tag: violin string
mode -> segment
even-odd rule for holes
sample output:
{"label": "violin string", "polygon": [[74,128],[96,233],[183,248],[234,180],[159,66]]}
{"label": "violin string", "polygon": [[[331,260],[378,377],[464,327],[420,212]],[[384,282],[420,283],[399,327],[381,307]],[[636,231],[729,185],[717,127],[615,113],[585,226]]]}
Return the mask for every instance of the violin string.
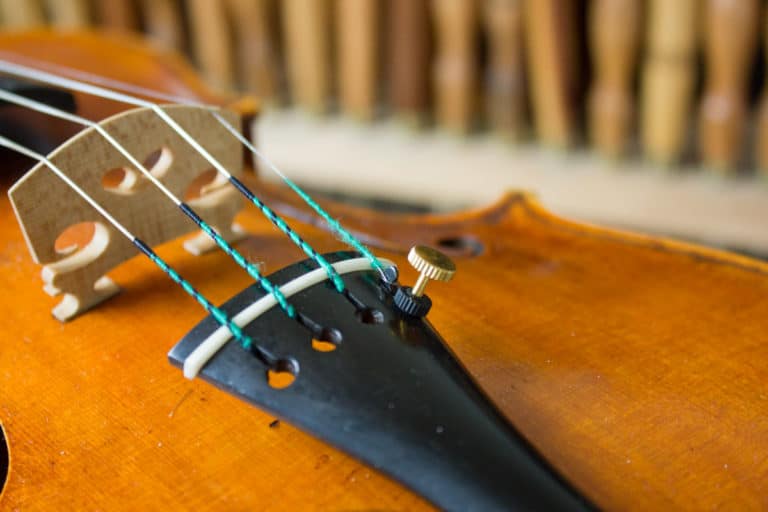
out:
{"label": "violin string", "polygon": [[[121,144],[98,123],[33,99],[8,91],[0,89],[0,100],[27,108],[34,111],[93,128],[119,152],[163,193],[188,217],[202,230],[228,255],[252,277],[257,281],[266,292],[272,294],[277,301],[279,306],[289,318],[297,320],[301,325],[310,330],[314,338],[319,339],[326,337],[323,327],[304,313],[300,312],[287,300],[278,287],[260,273],[257,267],[253,265],[240,253],[220,236],[213,227],[206,223],[194,210],[171,191],[141,163]],[[367,309],[365,305],[346,289],[341,291],[358,312]]]}
{"label": "violin string", "polygon": [[44,164],[88,203],[120,232],[133,243],[136,248],[145,255],[175,282],[181,286],[184,291],[198,302],[220,325],[226,327],[243,348],[250,351],[260,360],[270,368],[276,369],[279,361],[277,357],[270,352],[254,343],[253,339],[249,336],[222,310],[214,305],[188,281],[152,250],[150,246],[137,237],[115,218],[66,174],[45,156],[38,153],[4,136],[0,136],[0,145]]}
{"label": "violin string", "polygon": [[[304,327],[308,329],[316,339],[322,339],[326,337],[326,331],[323,326],[304,313],[297,311],[294,305],[290,303],[281,291],[238,251],[221,237],[216,230],[202,219],[191,207],[172,192],[121,144],[99,124],[82,117],[32,99],[4,90],[0,88],[0,99],[29,109],[74,123],[90,127],[97,131],[102,137],[120,153],[164,194],[189,218],[204,232],[229,256],[252,277],[253,277],[266,292],[274,296],[279,306],[288,317],[295,320]],[[358,310],[364,309],[365,305],[360,302],[351,294],[348,298]]]}
{"label": "violin string", "polygon": [[[255,195],[249,188],[233,175],[157,104],[113,90],[59,76],[40,70],[0,60],[0,71],[14,76],[18,76],[111,100],[149,109],[157,115],[202,156],[242,194],[262,212],[272,223],[321,267],[325,270],[335,289],[359,310],[366,307],[347,290],[343,280],[328,261],[306,242],[278,215]],[[385,274],[380,267],[380,273]]]}
{"label": "violin string", "polygon": [[388,279],[384,273],[384,267],[376,256],[359,240],[346,229],[326,211],[307,193],[279,169],[279,167],[261,151],[260,151],[212,106],[181,96],[169,94],[76,69],[45,63],[46,67],[59,70],[62,74],[78,77],[79,80],[96,84],[129,93],[176,103],[188,105],[208,110],[220,124],[269,169],[274,173],[322,218],[326,221],[333,231],[339,235],[343,241],[355,249],[370,261],[372,267],[380,273],[384,279]]}

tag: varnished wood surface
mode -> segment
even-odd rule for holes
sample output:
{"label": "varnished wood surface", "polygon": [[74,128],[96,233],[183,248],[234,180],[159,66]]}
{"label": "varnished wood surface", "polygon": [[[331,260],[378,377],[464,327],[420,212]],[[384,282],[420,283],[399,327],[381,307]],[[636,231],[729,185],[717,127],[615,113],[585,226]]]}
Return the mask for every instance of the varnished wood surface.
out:
{"label": "varnished wood surface", "polygon": [[[452,283],[429,289],[435,306],[429,318],[461,361],[507,417],[572,482],[602,508],[619,510],[720,509],[742,510],[768,508],[768,357],[764,346],[768,329],[768,265],[758,261],[677,243],[577,225],[548,214],[523,195],[512,195],[486,210],[442,216],[389,215],[333,205],[328,209],[383,256],[398,262],[404,284],[416,280],[404,257],[412,244],[480,247],[481,251],[453,251],[459,270]],[[164,510],[423,509],[429,506],[405,489],[347,456],[203,383],[186,381],[166,360],[166,351],[202,317],[200,308],[146,259],[134,258],[110,274],[125,292],[73,322],[61,325],[47,312],[54,301],[39,292],[39,269],[29,258],[6,197],[0,198],[0,259],[4,313],[0,320],[0,419],[9,437],[13,465],[1,508],[12,510]],[[247,275],[219,252],[191,258],[176,241],[159,248],[160,254],[215,302],[222,302],[251,283]],[[270,273],[302,258],[301,253],[250,206],[237,219],[251,234],[238,248]],[[342,246],[284,191],[256,183],[255,188],[271,205],[302,222],[292,222],[307,241],[324,252]]]}
{"label": "varnished wood surface", "polygon": [[[768,378],[764,342],[768,324],[768,268],[763,264],[713,252],[577,226],[555,219],[516,195],[486,213],[442,218],[390,217],[334,209],[367,238],[380,254],[399,263],[404,283],[415,280],[403,257],[411,243],[435,243],[441,237],[472,236],[485,245],[482,256],[457,258],[459,272],[451,285],[433,287],[434,310],[429,317],[465,365],[515,425],[577,486],[602,506],[615,509],[700,508],[728,504],[752,508],[767,507],[768,397],[763,386]],[[77,321],[62,325],[49,316],[50,300],[37,289],[37,268],[29,260],[5,199],[2,204],[4,286],[10,302],[0,323],[5,340],[0,357],[0,387],[4,390],[0,414],[9,434],[14,463],[5,500],[10,507],[163,509],[169,502],[182,507],[233,509],[314,507],[414,509],[421,501],[375,472],[285,424],[269,428],[274,419],[202,383],[185,381],[166,361],[165,352],[201,318],[200,309],[145,259],[134,259],[111,275],[126,291]],[[160,253],[215,301],[223,301],[250,283],[247,277],[218,252],[193,259],[173,243]],[[252,209],[237,219],[254,235],[238,247],[270,273],[300,258],[300,254]],[[305,226],[300,231],[310,243],[324,251],[341,247],[331,235]]]}

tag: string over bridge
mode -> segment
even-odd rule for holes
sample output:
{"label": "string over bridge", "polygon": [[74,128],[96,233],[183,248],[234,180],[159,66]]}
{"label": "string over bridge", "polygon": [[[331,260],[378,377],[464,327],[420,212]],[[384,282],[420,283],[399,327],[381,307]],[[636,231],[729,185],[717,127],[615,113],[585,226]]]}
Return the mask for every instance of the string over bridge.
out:
{"label": "string over bridge", "polygon": [[[46,169],[45,164],[38,164],[12,187],[9,194],[34,261],[43,265],[44,290],[51,295],[63,295],[63,300],[52,311],[60,321],[68,320],[114,295],[120,289],[104,274],[136,254],[131,242],[118,236],[78,194]],[[50,160],[99,203],[109,205],[114,216],[150,245],[157,245],[195,231],[195,226],[177,213],[176,207],[134,169],[130,162],[93,128],[87,128],[50,154]],[[130,154],[155,160],[149,171],[177,196],[183,197],[195,180],[210,167],[204,158],[185,144],[172,129],[149,109],[141,108],[122,113],[101,122],[100,126],[120,140]],[[192,135],[205,143],[211,153],[236,175],[242,174],[242,149],[236,140],[222,135],[223,130],[206,110],[187,106],[168,106],[163,109]],[[201,196],[188,202],[225,241],[234,242],[244,235],[232,221],[243,204],[238,193],[223,179],[217,178],[203,188]],[[56,241],[67,229],[84,223],[93,223],[94,233],[83,247],[56,250]],[[185,248],[195,255],[213,249],[216,244],[203,232],[185,242]],[[221,113],[236,126],[236,114],[229,112]]]}

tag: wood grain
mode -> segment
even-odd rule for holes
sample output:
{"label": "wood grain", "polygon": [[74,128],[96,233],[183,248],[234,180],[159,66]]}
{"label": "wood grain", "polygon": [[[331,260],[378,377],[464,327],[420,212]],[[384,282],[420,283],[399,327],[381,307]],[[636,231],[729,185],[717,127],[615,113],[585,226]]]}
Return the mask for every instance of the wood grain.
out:
{"label": "wood grain", "polygon": [[[452,282],[429,291],[435,305],[429,317],[459,359],[505,415],[558,469],[601,508],[618,510],[761,509],[768,507],[768,361],[765,349],[768,321],[768,265],[754,260],[674,242],[575,224],[548,214],[526,195],[514,194],[484,210],[439,216],[390,215],[327,203],[330,213],[400,266],[402,283],[413,283],[416,276],[404,260],[409,247],[419,242],[452,249],[459,270]],[[35,284],[38,269],[27,255],[7,198],[0,198],[0,263],[5,302],[0,322],[4,345],[0,351],[0,420],[7,430],[14,459],[2,506],[10,510],[178,509],[219,510],[363,509],[420,510],[430,507],[419,498],[373,470],[301,432],[199,381],[188,382],[166,362],[166,351],[203,316],[199,308],[144,258],[132,259],[109,274],[126,291],[99,308],[64,326],[51,318]],[[217,304],[252,283],[219,251],[191,259],[178,241],[161,247],[159,253]],[[250,234],[238,248],[270,273],[304,256],[253,208],[248,207],[237,219]],[[269,204],[292,217],[301,235],[321,252],[343,247],[321,222],[282,188],[250,183]]]}

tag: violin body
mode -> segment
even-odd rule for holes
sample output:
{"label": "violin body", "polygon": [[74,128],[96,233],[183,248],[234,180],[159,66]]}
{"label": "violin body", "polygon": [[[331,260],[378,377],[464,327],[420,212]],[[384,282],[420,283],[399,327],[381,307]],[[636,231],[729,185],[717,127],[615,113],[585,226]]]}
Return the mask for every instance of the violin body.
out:
{"label": "violin body", "polygon": [[[484,210],[437,216],[384,214],[327,202],[322,204],[381,256],[397,263],[406,284],[418,277],[406,263],[407,250],[416,243],[439,247],[452,255],[459,270],[451,284],[432,286],[430,320],[459,361],[506,418],[574,486],[598,507],[608,509],[768,509],[768,266],[760,261],[680,243],[576,224],[548,214],[529,195],[510,194]],[[167,360],[168,350],[202,319],[201,309],[145,258],[134,258],[108,274],[124,291],[65,325],[50,316],[55,300],[40,292],[39,266],[30,259],[6,194],[0,198],[0,262],[3,266],[0,362],[0,418],[10,452],[10,469],[0,503],[7,510],[159,510],[428,509],[432,505],[396,482],[317,439],[198,380],[187,381]],[[0,59],[19,52],[144,85],[220,104],[176,59],[134,47],[115,60],[114,50],[129,43],[83,34],[61,36],[41,33],[0,38]],[[251,283],[220,250],[193,257],[175,240],[157,251],[215,303],[222,303]],[[266,276],[303,258],[300,252],[254,208],[248,207],[235,218],[248,234],[236,247],[246,256],[261,263]],[[292,221],[304,239],[323,253],[345,248],[306,207],[281,187],[265,184],[252,175],[247,182],[269,205]],[[105,118],[115,106],[87,101],[78,104]]]}

